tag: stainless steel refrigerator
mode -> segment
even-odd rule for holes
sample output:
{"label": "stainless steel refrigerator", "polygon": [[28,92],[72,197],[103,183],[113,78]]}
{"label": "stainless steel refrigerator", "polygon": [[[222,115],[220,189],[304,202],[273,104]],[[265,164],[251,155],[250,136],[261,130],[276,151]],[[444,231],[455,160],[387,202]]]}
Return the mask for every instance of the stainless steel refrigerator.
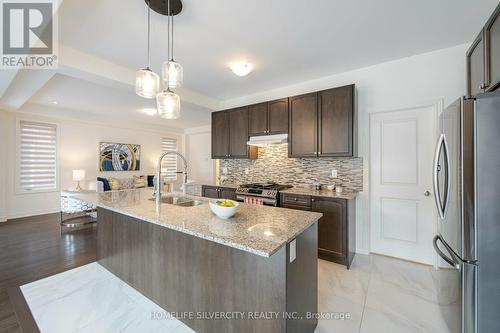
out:
{"label": "stainless steel refrigerator", "polygon": [[440,116],[440,134],[436,149],[434,164],[434,195],[439,216],[438,233],[434,238],[434,247],[440,258],[437,273],[439,305],[451,332],[476,333],[500,332],[500,92],[483,94],[471,99],[461,98],[448,107]]}

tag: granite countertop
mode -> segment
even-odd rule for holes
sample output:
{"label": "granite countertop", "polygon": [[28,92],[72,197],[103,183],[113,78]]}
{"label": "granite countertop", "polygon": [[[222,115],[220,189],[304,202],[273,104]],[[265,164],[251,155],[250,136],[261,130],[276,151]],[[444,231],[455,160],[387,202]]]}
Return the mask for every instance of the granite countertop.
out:
{"label": "granite countertop", "polygon": [[307,186],[299,187],[295,187],[285,190],[281,190],[280,193],[285,193],[305,195],[320,197],[324,197],[344,199],[355,199],[358,193],[358,191],[351,189],[347,188],[343,188],[343,190],[340,194],[332,190],[323,189],[319,191],[314,189],[313,187]]}
{"label": "granite countertop", "polygon": [[[152,189],[135,189],[131,190],[114,191],[79,195],[74,197],[82,201],[94,203],[96,206],[113,211],[188,234],[265,257],[269,257],[317,221],[323,214],[268,206],[250,205],[240,203],[237,213],[231,218],[227,220],[221,219],[214,215],[207,204],[190,207],[185,207],[168,204],[160,204],[158,207],[152,197]],[[210,199],[180,193],[169,194],[186,197],[198,200],[208,201]]]}

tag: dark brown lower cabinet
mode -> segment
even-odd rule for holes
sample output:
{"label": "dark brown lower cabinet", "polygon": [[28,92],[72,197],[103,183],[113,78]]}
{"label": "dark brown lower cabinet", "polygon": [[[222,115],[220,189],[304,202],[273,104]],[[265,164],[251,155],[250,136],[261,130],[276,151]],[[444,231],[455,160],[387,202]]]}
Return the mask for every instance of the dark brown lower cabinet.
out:
{"label": "dark brown lower cabinet", "polygon": [[234,188],[223,187],[217,186],[211,186],[203,185],[202,188],[202,195],[203,197],[214,198],[227,199],[232,200],[236,200],[236,192],[235,194],[236,189]]}
{"label": "dark brown lower cabinet", "polygon": [[282,207],[301,210],[310,210],[322,213],[323,217],[319,220],[318,229],[318,257],[322,259],[345,265],[349,269],[355,254],[355,199],[350,200],[324,197],[315,197],[283,193],[281,196]]}

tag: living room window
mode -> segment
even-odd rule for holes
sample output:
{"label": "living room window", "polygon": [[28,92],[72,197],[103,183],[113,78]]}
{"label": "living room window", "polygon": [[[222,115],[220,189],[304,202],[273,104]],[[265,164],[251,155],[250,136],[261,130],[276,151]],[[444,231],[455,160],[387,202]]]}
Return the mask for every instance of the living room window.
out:
{"label": "living room window", "polygon": [[[166,156],[163,160],[162,168],[162,172],[165,176],[165,179],[172,180],[177,180],[177,164],[178,160],[177,155],[172,154]],[[162,153],[172,151],[176,152],[178,147],[177,146],[177,139],[173,138],[168,138],[164,137],[166,138],[162,138]]]}
{"label": "living room window", "polygon": [[58,189],[58,174],[57,170],[58,162],[58,128],[56,124],[19,120],[18,124],[17,139],[17,159],[18,163],[17,174],[17,191],[20,193],[53,191]]}

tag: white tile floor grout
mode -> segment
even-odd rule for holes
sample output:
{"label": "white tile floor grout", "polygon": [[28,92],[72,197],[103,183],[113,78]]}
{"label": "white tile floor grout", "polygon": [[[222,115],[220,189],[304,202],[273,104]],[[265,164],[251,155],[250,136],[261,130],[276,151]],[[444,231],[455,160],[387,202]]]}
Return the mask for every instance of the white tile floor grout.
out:
{"label": "white tile floor grout", "polygon": [[[350,270],[340,265],[325,261],[319,259],[319,284],[318,311],[327,314],[342,314],[351,316],[347,319],[319,320],[316,333],[336,332],[345,333],[384,333],[388,332],[407,333],[450,333],[441,315],[441,310],[446,310],[446,305],[439,305],[437,299],[436,275],[433,268],[400,260],[374,255],[357,255]],[[22,286],[21,289],[41,331],[53,333],[64,332],[159,332],[188,333],[193,331],[176,319],[158,320],[151,320],[151,312],[165,312],[160,307],[120,280],[96,263],[93,263]]]}

